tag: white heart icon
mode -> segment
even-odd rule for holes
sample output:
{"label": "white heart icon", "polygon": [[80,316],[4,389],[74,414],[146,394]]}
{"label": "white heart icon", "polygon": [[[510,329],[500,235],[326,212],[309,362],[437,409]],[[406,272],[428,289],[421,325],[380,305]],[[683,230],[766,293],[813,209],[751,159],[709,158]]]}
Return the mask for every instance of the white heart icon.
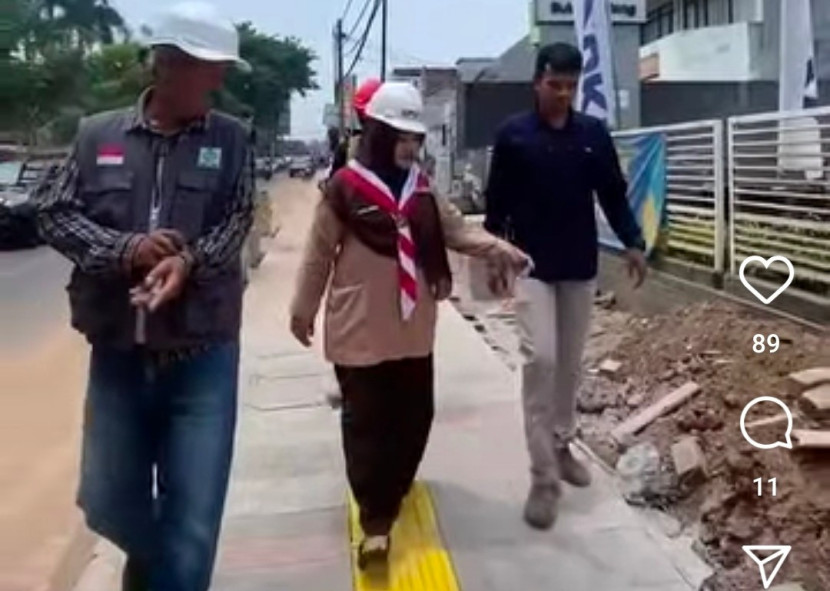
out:
{"label": "white heart icon", "polygon": [[[764,304],[768,305],[773,301],[790,286],[795,277],[795,272],[792,263],[786,258],[782,256],[776,256],[766,259],[756,255],[748,257],[741,265],[739,273],[740,279],[744,286]],[[748,264],[754,262],[763,264],[765,268],[769,269],[770,265],[776,262],[780,262],[786,265],[789,270],[789,276],[785,283],[774,293],[770,297],[765,297],[760,293],[750,284],[746,278],[745,273]]]}

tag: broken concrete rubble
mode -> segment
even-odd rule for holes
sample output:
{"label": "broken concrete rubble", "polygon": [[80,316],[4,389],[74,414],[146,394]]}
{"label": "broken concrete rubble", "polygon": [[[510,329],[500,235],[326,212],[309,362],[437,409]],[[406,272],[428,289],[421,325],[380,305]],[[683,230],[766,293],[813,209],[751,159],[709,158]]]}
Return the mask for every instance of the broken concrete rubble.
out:
{"label": "broken concrete rubble", "polygon": [[691,487],[700,486],[707,478],[708,473],[705,456],[696,437],[686,436],[677,441],[671,448],[671,454],[676,473],[679,481],[682,486]]}
{"label": "broken concrete rubble", "polygon": [[618,373],[622,367],[622,363],[613,359],[605,359],[599,367],[600,373],[607,375],[612,376]]}
{"label": "broken concrete rubble", "polygon": [[798,386],[802,388],[809,388],[826,383],[830,383],[830,368],[826,367],[814,368],[792,373],[789,376],[790,380]]}
{"label": "broken concrete rubble", "polygon": [[617,462],[616,469],[621,481],[621,487],[624,498],[632,505],[646,505],[651,501],[665,497],[671,488],[671,480],[662,471],[660,453],[652,443],[644,442],[631,447]]}
{"label": "broken concrete rubble", "polygon": [[830,450],[830,431],[808,430],[793,430],[792,434],[793,444],[796,449],[817,449]]}
{"label": "broken concrete rubble", "polygon": [[811,388],[802,394],[802,400],[805,411],[813,417],[825,417],[830,415],[830,384],[824,384]]}

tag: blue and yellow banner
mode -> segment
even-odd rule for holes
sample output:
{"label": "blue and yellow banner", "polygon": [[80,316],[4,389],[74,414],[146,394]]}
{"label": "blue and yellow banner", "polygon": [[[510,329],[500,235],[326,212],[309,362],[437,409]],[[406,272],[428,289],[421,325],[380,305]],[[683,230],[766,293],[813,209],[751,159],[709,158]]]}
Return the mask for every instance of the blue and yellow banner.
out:
{"label": "blue and yellow banner", "polygon": [[[623,170],[627,172],[628,184],[628,201],[643,232],[648,256],[653,251],[667,222],[666,211],[667,190],[666,163],[667,148],[664,135],[659,133],[646,133],[631,137],[617,139],[617,145]],[[620,250],[624,248],[609,225],[600,207],[597,205],[599,241],[604,246]]]}

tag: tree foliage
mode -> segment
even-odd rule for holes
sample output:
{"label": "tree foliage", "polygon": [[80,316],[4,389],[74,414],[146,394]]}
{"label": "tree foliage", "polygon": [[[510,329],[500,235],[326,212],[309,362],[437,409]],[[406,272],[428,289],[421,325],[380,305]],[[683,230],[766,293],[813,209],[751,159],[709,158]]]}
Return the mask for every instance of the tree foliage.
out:
{"label": "tree foliage", "polygon": [[226,89],[218,98],[219,106],[237,115],[252,114],[255,126],[272,135],[277,128],[280,119],[288,105],[292,93],[297,92],[304,96],[307,91],[317,88],[311,63],[317,58],[312,51],[293,38],[281,38],[258,32],[251,23],[245,22],[237,26],[240,37],[240,53],[252,67],[250,73],[235,69],[229,73]]}
{"label": "tree foliage", "polygon": [[[123,107],[131,104],[151,80],[141,58],[141,47],[129,41],[128,28],[119,13],[105,0],[0,0],[10,6],[0,17],[0,129],[13,131],[21,141],[34,142],[50,139],[55,142],[67,141],[79,117],[86,113]],[[292,93],[303,93],[316,87],[312,62],[316,59],[314,53],[295,39],[272,36],[259,32],[249,23],[239,24],[241,55],[252,65],[252,72],[230,71],[226,87],[217,97],[217,106],[234,114],[252,116],[256,125],[270,136],[274,132]]]}

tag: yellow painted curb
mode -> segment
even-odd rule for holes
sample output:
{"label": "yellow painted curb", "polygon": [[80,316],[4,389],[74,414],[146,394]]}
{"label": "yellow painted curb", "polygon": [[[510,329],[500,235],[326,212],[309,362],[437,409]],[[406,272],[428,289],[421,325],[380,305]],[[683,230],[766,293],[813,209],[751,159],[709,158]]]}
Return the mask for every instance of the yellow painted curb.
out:
{"label": "yellow painted curb", "polygon": [[438,528],[436,515],[430,492],[425,484],[416,481],[409,496],[405,499],[400,516],[393,530],[388,573],[362,573],[357,566],[357,547],[363,536],[359,523],[357,506],[350,494],[349,507],[349,528],[351,540],[352,568],[355,591],[460,591],[449,552],[445,547]]}

